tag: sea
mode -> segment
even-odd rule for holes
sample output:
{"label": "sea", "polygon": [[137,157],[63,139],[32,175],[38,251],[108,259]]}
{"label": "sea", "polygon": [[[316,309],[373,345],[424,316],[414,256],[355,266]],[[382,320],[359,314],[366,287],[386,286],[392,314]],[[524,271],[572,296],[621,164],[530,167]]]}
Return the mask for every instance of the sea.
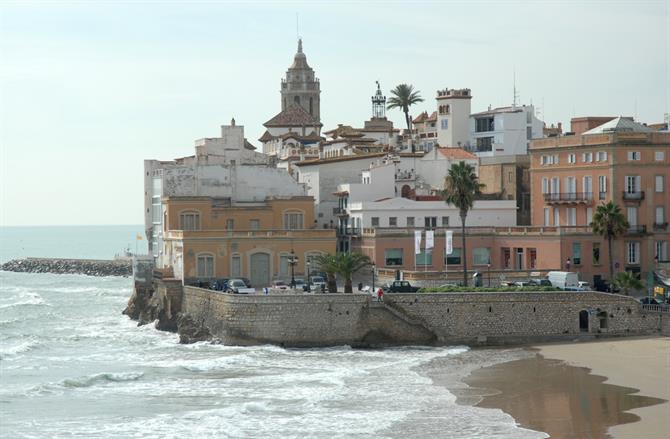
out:
{"label": "sea", "polygon": [[[457,393],[466,394],[469,389],[460,380],[474,369],[529,356],[523,349],[470,349],[464,346],[355,349],[348,346],[317,349],[287,349],[269,345],[241,347],[202,342],[188,345],[179,344],[177,334],[157,331],[152,324],[140,327],[121,313],[131,294],[131,278],[0,272],[0,438],[468,438],[546,438],[547,434],[520,428],[512,417],[497,409],[486,409],[456,402]],[[127,249],[142,251],[142,225],[132,226],[0,227],[0,262],[25,256],[109,259]]]}

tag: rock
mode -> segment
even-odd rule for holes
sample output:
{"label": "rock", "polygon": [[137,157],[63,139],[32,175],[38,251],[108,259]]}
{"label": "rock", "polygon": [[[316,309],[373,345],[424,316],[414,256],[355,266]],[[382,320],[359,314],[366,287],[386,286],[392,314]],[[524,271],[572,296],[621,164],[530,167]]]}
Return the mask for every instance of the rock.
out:
{"label": "rock", "polygon": [[177,317],[177,323],[178,333],[180,337],[180,343],[187,344],[203,341],[207,341],[212,339],[212,336],[208,328],[202,324],[197,323],[187,314],[180,313]]}
{"label": "rock", "polygon": [[83,274],[93,276],[128,276],[132,275],[132,263],[128,260],[96,260],[74,259],[32,258],[20,260],[12,260],[0,265],[0,270],[5,271],[42,273],[69,274]]}

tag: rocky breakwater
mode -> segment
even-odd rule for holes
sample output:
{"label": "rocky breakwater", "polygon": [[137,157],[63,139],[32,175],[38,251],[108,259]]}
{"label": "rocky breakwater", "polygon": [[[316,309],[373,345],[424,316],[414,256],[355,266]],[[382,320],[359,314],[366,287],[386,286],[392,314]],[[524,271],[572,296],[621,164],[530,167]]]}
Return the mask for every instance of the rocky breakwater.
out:
{"label": "rocky breakwater", "polygon": [[75,274],[82,274],[92,276],[132,276],[132,260],[99,260],[77,259],[45,258],[29,258],[12,260],[0,265],[0,270],[5,271],[36,273]]}

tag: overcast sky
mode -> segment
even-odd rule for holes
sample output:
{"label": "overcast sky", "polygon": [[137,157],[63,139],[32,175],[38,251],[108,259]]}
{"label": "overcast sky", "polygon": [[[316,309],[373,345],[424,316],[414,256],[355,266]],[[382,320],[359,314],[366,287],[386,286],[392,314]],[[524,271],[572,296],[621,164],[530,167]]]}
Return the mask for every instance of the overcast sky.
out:
{"label": "overcast sky", "polygon": [[[435,90],[445,88],[472,88],[472,112],[512,103],[514,70],[520,103],[533,103],[548,124],[588,115],[630,115],[643,122],[661,122],[670,109],[670,1],[560,1],[374,2],[360,3],[292,2],[236,3],[209,1],[195,2],[0,2],[0,102],[1,194],[0,225],[135,224],[143,223],[143,158],[169,159],[192,154],[194,139],[219,136],[219,126],[234,117],[257,147],[263,123],[280,111],[280,82],[296,51],[296,13],[307,59],[321,81],[321,114],[325,130],[342,123],[360,126],[370,115],[370,98],[379,79],[385,92],[400,82],[409,82],[427,99],[411,113],[435,110]],[[388,116],[400,127],[403,115],[393,110]]]}

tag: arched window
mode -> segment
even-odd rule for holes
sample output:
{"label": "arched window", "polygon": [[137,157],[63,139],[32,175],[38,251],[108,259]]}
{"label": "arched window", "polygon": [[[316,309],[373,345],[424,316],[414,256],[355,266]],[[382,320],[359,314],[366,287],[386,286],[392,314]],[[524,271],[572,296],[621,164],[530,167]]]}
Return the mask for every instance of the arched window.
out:
{"label": "arched window", "polygon": [[302,211],[284,211],[284,229],[289,230],[298,230],[304,228],[304,215]]}
{"label": "arched window", "polygon": [[200,213],[197,211],[186,211],[180,213],[180,230],[191,231],[200,230]]}

